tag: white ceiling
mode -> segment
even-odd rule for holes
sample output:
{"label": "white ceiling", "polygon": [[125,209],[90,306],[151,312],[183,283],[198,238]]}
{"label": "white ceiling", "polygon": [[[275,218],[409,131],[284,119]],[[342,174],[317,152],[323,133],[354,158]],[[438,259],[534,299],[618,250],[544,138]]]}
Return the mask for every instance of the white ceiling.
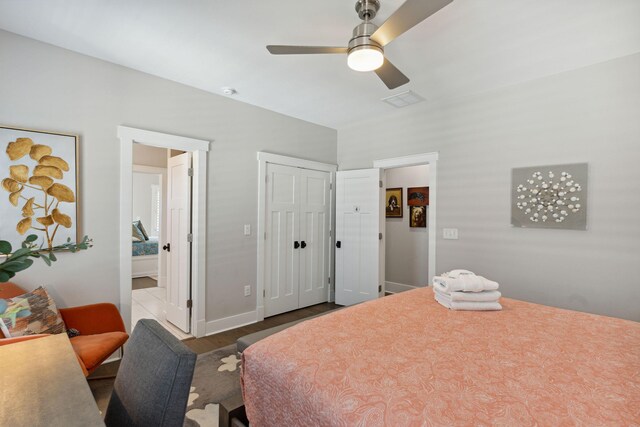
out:
{"label": "white ceiling", "polygon": [[[386,48],[386,56],[411,79],[410,83],[390,92],[373,73],[360,73],[350,70],[343,55],[271,56],[265,49],[266,44],[285,44],[345,46],[358,19],[354,9],[355,0],[276,0],[108,0],[0,0],[0,28],[19,34],[218,94],[223,86],[233,86],[238,92],[235,99],[333,128],[368,117],[382,116],[395,108],[379,101],[384,97],[410,89],[432,102],[463,96],[525,81],[631,54],[640,51],[640,0],[457,0],[397,39]],[[381,0],[382,6],[375,23],[381,24],[404,0]]]}

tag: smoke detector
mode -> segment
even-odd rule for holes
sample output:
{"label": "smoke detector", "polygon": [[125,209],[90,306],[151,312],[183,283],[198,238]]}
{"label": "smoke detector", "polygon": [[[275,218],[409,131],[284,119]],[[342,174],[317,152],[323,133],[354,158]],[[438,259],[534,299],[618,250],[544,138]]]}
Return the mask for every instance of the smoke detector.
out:
{"label": "smoke detector", "polygon": [[230,96],[237,94],[237,90],[231,87],[222,87],[221,90],[223,94]]}

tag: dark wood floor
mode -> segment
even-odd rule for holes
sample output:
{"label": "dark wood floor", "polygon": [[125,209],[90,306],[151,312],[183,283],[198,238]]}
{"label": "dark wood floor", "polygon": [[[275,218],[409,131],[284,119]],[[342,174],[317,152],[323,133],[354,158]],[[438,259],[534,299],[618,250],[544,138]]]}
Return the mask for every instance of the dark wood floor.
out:
{"label": "dark wood floor", "polygon": [[[333,303],[324,303],[286,313],[270,317],[260,322],[205,337],[187,339],[182,342],[198,354],[205,353],[235,343],[238,338],[246,335],[290,322],[302,319],[326,312],[341,307]],[[113,388],[113,384],[119,365],[119,361],[101,365],[89,378],[89,385],[100,410],[104,414]]]}

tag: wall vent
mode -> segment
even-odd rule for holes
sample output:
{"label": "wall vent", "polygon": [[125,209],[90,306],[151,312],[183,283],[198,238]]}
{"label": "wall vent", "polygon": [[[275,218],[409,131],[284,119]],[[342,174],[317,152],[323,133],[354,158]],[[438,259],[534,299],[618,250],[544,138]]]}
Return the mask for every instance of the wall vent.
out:
{"label": "wall vent", "polygon": [[382,101],[397,108],[401,108],[421,102],[425,100],[424,98],[417,94],[412,91],[406,91],[401,93],[387,97],[382,99]]}

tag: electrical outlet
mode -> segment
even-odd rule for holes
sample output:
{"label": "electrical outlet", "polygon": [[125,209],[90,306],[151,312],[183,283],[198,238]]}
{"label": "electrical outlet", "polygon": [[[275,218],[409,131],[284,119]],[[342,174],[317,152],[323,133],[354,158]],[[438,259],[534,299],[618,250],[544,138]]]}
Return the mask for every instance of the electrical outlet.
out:
{"label": "electrical outlet", "polygon": [[249,224],[245,224],[244,227],[244,235],[246,236],[250,236],[251,234],[251,225]]}
{"label": "electrical outlet", "polygon": [[251,286],[248,285],[244,287],[244,296],[250,296],[251,294]]}
{"label": "electrical outlet", "polygon": [[456,228],[444,228],[443,231],[443,239],[457,240],[458,238],[458,229]]}

